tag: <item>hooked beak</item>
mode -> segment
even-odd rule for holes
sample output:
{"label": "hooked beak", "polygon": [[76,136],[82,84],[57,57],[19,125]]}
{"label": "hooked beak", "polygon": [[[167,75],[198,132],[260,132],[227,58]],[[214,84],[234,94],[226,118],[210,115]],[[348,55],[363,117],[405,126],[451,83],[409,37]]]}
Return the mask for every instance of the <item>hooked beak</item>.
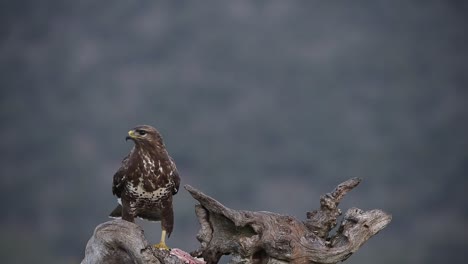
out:
{"label": "hooked beak", "polygon": [[128,135],[125,139],[126,141],[130,139],[131,140],[135,139],[135,134],[134,130],[130,130],[128,133]]}

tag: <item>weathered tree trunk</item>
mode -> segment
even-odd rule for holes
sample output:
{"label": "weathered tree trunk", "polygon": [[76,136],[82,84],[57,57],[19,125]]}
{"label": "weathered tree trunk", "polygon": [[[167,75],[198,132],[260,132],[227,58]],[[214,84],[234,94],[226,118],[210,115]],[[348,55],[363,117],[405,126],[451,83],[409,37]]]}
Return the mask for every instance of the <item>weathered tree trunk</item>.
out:
{"label": "weathered tree trunk", "polygon": [[[201,226],[197,237],[201,244],[200,248],[191,255],[198,257],[203,257],[207,263],[217,263],[222,255],[232,255],[231,263],[335,263],[345,260],[370,238],[388,225],[392,216],[380,210],[363,211],[354,207],[347,211],[336,233],[331,236],[330,231],[337,226],[337,217],[341,215],[341,211],[337,207],[344,195],[359,184],[360,179],[354,178],[341,184],[332,192],[320,197],[320,209],[307,213],[306,221],[300,221],[293,217],[269,212],[256,212],[230,209],[196,189],[188,185],[184,187],[200,204],[195,206],[195,211]],[[198,259],[187,256],[182,250],[162,251],[149,246],[140,227],[135,224],[120,220],[116,220],[101,224],[96,229],[86,248],[86,254],[82,264],[106,263],[159,263],[170,264],[191,263],[204,263]]]}
{"label": "weathered tree trunk", "polygon": [[345,260],[370,238],[384,228],[391,220],[391,216],[380,210],[363,211],[354,207],[348,210],[335,235],[330,235],[330,231],[336,226],[337,218],[341,213],[337,206],[346,193],[355,187],[360,183],[360,179],[354,178],[341,184],[332,192],[322,196],[320,200],[321,208],[307,213],[306,221],[300,221],[293,217],[269,212],[255,212],[229,209],[217,201],[190,186],[184,186],[200,204],[196,206],[196,212],[201,228],[197,237],[202,246],[193,255],[202,256],[207,263],[217,263],[222,255],[229,254],[233,256],[232,263],[335,263]]}
{"label": "weathered tree trunk", "polygon": [[144,236],[143,231],[138,225],[124,220],[114,220],[103,223],[97,226],[92,237],[88,242],[85,252],[85,257],[81,263],[82,264],[160,264],[184,264],[175,256],[171,255],[168,251],[156,249],[147,242]]}

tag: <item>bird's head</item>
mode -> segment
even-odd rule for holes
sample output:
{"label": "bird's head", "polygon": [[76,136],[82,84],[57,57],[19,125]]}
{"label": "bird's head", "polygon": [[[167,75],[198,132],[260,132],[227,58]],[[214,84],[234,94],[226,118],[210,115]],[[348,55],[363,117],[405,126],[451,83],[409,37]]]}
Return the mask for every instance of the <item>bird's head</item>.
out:
{"label": "bird's head", "polygon": [[153,127],[148,125],[142,125],[134,128],[128,132],[128,137],[127,135],[126,140],[133,140],[137,146],[140,145],[148,145],[163,146],[163,143],[162,138],[158,131]]}

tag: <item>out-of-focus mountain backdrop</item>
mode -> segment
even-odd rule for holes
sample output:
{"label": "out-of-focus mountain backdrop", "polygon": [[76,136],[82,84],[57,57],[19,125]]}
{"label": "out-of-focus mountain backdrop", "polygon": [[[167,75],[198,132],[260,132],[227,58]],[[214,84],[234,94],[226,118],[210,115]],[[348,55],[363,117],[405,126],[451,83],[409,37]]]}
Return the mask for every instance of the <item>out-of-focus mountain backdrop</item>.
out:
{"label": "out-of-focus mountain backdrop", "polygon": [[[3,1],[0,5],[1,164],[0,169],[0,263],[78,263],[83,257],[85,246],[96,225],[108,220],[107,215],[117,203],[111,193],[112,176],[133,144],[124,141],[127,131],[138,124],[152,124],[161,131],[169,151],[177,163],[184,184],[191,184],[229,206],[237,209],[266,210],[305,218],[305,212],[318,207],[319,196],[350,177],[363,177],[363,183],[346,197],[341,209],[355,206],[364,209],[382,208],[393,215],[393,222],[351,257],[346,263],[460,263],[466,260],[468,211],[468,88],[468,6],[466,1],[369,1],[365,2],[291,1],[141,1],[108,0],[95,1]],[[184,189],[175,198],[176,229],[167,244],[190,251],[197,248],[196,234],[198,226],[193,207],[195,203]],[[158,242],[160,225],[141,222],[151,242]]]}

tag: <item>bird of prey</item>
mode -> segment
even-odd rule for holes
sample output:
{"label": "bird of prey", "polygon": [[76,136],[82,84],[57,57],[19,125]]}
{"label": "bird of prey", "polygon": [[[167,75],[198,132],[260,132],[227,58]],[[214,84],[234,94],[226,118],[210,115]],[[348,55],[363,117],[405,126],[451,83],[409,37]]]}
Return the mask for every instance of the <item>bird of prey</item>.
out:
{"label": "bird of prey", "polygon": [[179,175],[174,162],[167,152],[161,136],[155,128],[146,125],[136,127],[128,132],[126,139],[134,141],[134,146],[130,152],[123,160],[121,166],[115,174],[113,180],[112,193],[117,196],[119,204],[109,215],[114,218],[120,218],[133,223],[136,216],[137,217],[151,221],[161,221],[162,233],[160,243],[154,246],[163,249],[168,249],[165,243],[166,234],[168,238],[173,230],[174,219],[172,202],[173,196],[178,192],[180,181]]}

